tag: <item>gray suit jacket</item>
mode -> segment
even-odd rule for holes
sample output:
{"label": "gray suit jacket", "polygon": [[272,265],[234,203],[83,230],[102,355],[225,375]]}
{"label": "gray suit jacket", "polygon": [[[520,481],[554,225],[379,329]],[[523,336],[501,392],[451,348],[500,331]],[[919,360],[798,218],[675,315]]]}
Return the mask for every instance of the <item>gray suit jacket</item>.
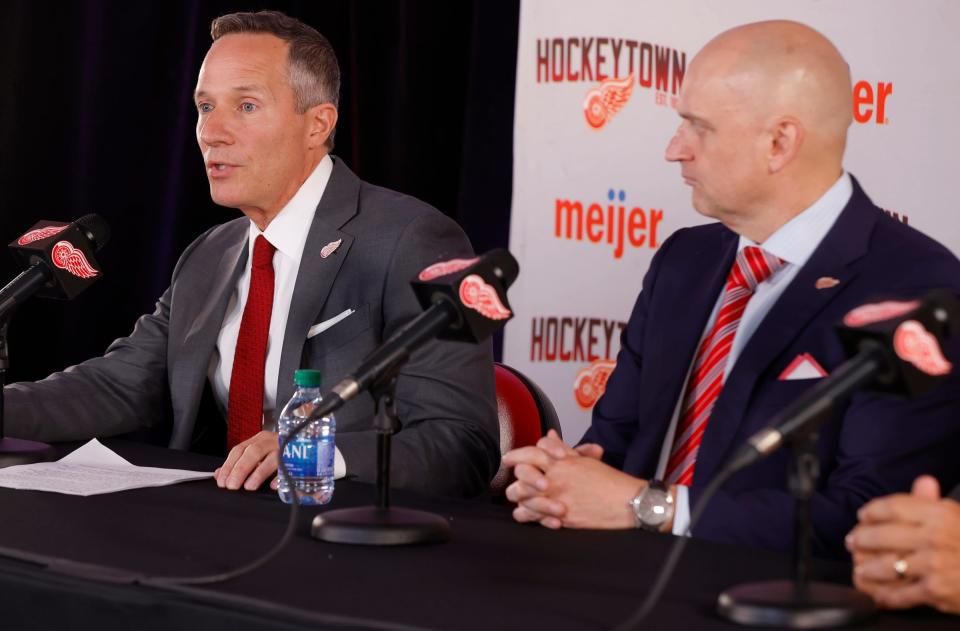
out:
{"label": "gray suit jacket", "polygon": [[[140,317],[131,336],[116,340],[103,355],[36,382],[13,384],[5,389],[7,430],[11,436],[51,441],[79,440],[149,429],[169,430],[169,447],[189,450],[215,344],[230,296],[247,261],[248,219],[240,218],[207,231],[185,250],[174,271],[171,285],[159,300],[154,313]],[[297,278],[282,348],[277,395],[278,407],[292,395],[294,370],[303,366],[320,370],[328,388],[357,367],[362,358],[421,311],[408,282],[422,269],[435,261],[472,254],[468,239],[453,221],[416,199],[362,182],[337,158],[333,171],[310,229]],[[397,379],[397,406],[403,427],[393,441],[392,482],[395,486],[448,495],[472,496],[484,490],[499,466],[498,431],[490,346],[432,341],[414,354]],[[348,475],[369,481],[375,478],[375,440],[372,397],[364,393],[337,412],[337,444],[346,459]],[[308,340],[308,329],[351,308],[355,313]],[[340,246],[326,259],[319,255],[323,245],[342,239]]]}

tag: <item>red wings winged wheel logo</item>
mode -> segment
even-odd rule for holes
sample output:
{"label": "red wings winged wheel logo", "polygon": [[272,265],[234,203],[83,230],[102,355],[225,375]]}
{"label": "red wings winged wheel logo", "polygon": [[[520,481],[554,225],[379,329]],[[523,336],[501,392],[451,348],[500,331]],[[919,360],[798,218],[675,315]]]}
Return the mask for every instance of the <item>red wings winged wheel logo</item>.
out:
{"label": "red wings winged wheel logo", "polygon": [[510,310],[506,308],[500,300],[495,289],[484,281],[479,275],[472,274],[465,277],[459,286],[459,296],[463,305],[478,312],[485,317],[492,320],[501,320],[509,318],[512,314]]}
{"label": "red wings winged wheel logo", "polygon": [[861,327],[872,323],[894,318],[912,311],[920,306],[920,301],[914,300],[910,301],[887,301],[863,305],[852,310],[846,314],[843,320],[843,324],[849,327]]}
{"label": "red wings winged wheel logo", "polygon": [[59,268],[65,270],[71,274],[80,278],[87,279],[97,276],[100,273],[90,265],[82,251],[76,248],[69,242],[64,240],[56,243],[51,250],[51,258],[54,265]]}
{"label": "red wings winged wheel logo", "polygon": [[631,74],[624,78],[608,80],[593,88],[587,94],[583,105],[586,121],[590,127],[597,130],[601,129],[626,104],[632,93],[634,85],[634,75]]}
{"label": "red wings winged wheel logo", "polygon": [[422,270],[418,276],[419,280],[424,282],[432,280],[439,277],[454,273],[472,265],[479,261],[479,257],[465,259],[452,259],[447,261],[443,261],[433,264]]}
{"label": "red wings winged wheel logo", "polygon": [[932,376],[941,376],[951,373],[952,365],[943,355],[936,337],[929,332],[917,320],[909,320],[900,324],[895,331],[893,342],[895,352],[902,359],[912,364],[921,371]]}
{"label": "red wings winged wheel logo", "polygon": [[583,409],[590,410],[604,392],[609,377],[616,365],[615,360],[607,359],[597,359],[588,366],[579,371],[574,382],[574,396],[578,405]]}
{"label": "red wings winged wheel logo", "polygon": [[27,245],[36,241],[42,240],[59,233],[68,227],[68,225],[62,226],[49,226],[34,230],[32,230],[24,234],[17,240],[17,244],[23,246]]}

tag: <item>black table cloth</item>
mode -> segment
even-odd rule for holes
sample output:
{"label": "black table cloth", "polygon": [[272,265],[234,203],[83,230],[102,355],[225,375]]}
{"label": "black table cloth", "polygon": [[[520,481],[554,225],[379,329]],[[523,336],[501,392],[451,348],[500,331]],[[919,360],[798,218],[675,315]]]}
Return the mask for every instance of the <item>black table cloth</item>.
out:
{"label": "black table cloth", "polygon": [[[629,615],[646,594],[674,538],[640,531],[556,531],[513,523],[509,507],[486,501],[461,501],[394,492],[394,504],[436,512],[450,521],[454,540],[445,544],[402,547],[370,547],[329,544],[308,537],[310,519],[322,510],[373,503],[373,486],[347,481],[338,481],[333,502],[324,508],[302,508],[294,540],[273,560],[249,574],[224,583],[175,591],[128,583],[133,576],[212,574],[242,565],[270,548],[283,533],[289,510],[270,490],[227,492],[209,480],[83,498],[50,493],[0,489],[0,546],[24,554],[63,559],[56,567],[7,558],[0,560],[0,628],[195,629],[408,628],[459,629],[609,629]],[[735,583],[788,577],[791,560],[763,550],[692,540],[663,599],[645,625],[646,629],[723,629],[744,628],[719,619],[713,611],[717,593]],[[220,459],[121,441],[104,442],[134,464],[213,471]],[[908,612],[885,612],[863,628],[890,629],[959,629],[960,620],[925,609]],[[848,583],[850,567],[844,563],[816,562],[814,571],[819,579]]]}

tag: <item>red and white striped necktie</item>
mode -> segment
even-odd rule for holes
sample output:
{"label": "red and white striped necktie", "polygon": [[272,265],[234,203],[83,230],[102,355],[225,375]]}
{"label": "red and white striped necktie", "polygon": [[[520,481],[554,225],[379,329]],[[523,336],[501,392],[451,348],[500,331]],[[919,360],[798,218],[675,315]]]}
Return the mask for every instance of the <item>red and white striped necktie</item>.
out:
{"label": "red and white striped necktie", "polygon": [[723,386],[723,378],[731,347],[744,311],[757,286],[785,265],[782,260],[755,246],[747,246],[739,252],[728,276],[720,309],[713,327],[699,346],[688,382],[665,475],[666,484],[691,485],[699,447],[713,408]]}

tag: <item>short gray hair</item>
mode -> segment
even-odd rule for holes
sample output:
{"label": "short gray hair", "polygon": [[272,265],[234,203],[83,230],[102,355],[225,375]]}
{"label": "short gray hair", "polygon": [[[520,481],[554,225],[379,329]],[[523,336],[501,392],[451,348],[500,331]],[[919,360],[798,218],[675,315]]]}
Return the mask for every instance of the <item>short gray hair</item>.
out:
{"label": "short gray hair", "polygon": [[[246,33],[262,33],[271,34],[288,43],[288,79],[295,96],[297,111],[302,114],[312,107],[324,103],[330,103],[337,107],[339,102],[340,82],[340,71],[337,59],[330,42],[316,30],[303,22],[277,11],[231,13],[214,19],[211,25],[211,36],[214,42],[227,34]],[[333,150],[335,127],[327,138],[327,148]]]}

